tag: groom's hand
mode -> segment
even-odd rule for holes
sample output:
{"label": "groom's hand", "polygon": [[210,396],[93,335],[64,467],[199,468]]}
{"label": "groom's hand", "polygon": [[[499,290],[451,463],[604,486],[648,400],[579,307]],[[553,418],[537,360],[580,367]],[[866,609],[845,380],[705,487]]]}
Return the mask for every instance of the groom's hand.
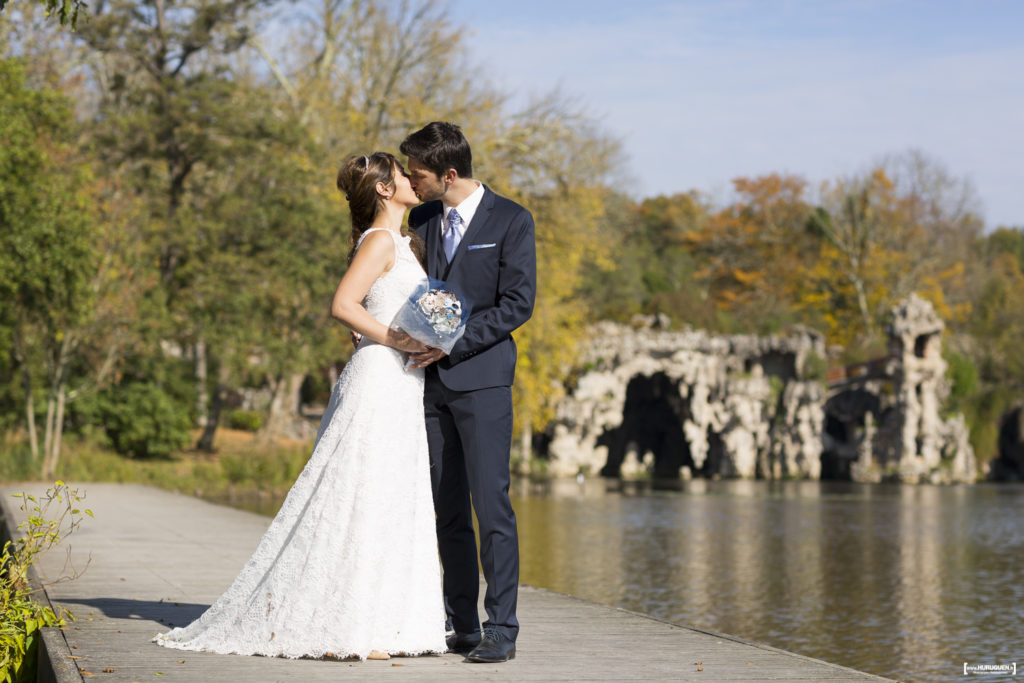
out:
{"label": "groom's hand", "polygon": [[409,357],[412,362],[411,368],[415,369],[425,367],[447,356],[442,350],[435,348],[429,348],[425,352],[411,353]]}

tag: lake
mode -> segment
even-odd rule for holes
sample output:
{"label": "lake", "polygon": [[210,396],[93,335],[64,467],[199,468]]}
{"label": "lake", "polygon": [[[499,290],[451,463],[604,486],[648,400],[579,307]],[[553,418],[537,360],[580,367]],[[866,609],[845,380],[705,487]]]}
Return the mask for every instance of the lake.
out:
{"label": "lake", "polygon": [[648,614],[670,621],[735,635],[899,680],[945,680],[962,674],[964,663],[1024,663],[1024,487],[1009,485],[952,486],[870,485],[833,482],[689,481],[661,491],[650,484],[622,485],[588,479],[582,486],[574,482],[516,483],[514,501],[519,521],[523,582]]}

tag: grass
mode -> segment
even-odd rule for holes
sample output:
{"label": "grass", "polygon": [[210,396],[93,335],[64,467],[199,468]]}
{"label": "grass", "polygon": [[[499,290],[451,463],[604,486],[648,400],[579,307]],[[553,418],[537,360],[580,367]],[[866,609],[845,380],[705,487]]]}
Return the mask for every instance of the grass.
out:
{"label": "grass", "polygon": [[[66,438],[56,476],[65,481],[139,483],[219,502],[224,502],[267,514],[272,514],[307,462],[313,444],[301,441],[281,440],[272,444],[258,443],[250,432],[222,429],[217,432],[214,454],[189,450],[174,453],[168,458],[134,459],[120,455],[90,440],[73,437]],[[0,482],[39,480],[39,463],[33,461],[28,443],[7,437],[0,445]]]}

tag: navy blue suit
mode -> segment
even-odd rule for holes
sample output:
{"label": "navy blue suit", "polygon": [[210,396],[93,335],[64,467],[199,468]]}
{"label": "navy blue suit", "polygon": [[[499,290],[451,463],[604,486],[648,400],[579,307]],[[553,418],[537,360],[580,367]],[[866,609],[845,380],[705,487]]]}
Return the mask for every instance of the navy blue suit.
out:
{"label": "navy blue suit", "polygon": [[532,315],[536,289],[536,265],[533,218],[525,208],[484,188],[484,196],[449,264],[444,254],[441,237],[443,202],[428,202],[411,210],[410,225],[425,242],[427,274],[450,283],[469,303],[471,312],[465,333],[448,356],[427,368],[424,400],[439,546],[444,574],[445,607],[456,631],[467,634],[479,630],[477,607],[479,583],[476,543],[471,519],[474,507],[480,527],[480,560],[487,585],[485,597],[486,627],[495,627],[513,640],[517,637],[518,540],[515,517],[508,497],[512,418],[511,386],[515,377],[516,349],[511,333]]}

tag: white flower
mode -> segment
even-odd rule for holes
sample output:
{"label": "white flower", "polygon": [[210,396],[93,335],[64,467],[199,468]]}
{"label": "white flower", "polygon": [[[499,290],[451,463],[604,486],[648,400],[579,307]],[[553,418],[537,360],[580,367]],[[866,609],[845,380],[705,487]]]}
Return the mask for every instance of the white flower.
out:
{"label": "white flower", "polygon": [[461,323],[462,315],[461,303],[452,292],[440,289],[431,289],[421,294],[417,301],[418,307],[434,330],[439,335],[449,335],[457,331]]}

